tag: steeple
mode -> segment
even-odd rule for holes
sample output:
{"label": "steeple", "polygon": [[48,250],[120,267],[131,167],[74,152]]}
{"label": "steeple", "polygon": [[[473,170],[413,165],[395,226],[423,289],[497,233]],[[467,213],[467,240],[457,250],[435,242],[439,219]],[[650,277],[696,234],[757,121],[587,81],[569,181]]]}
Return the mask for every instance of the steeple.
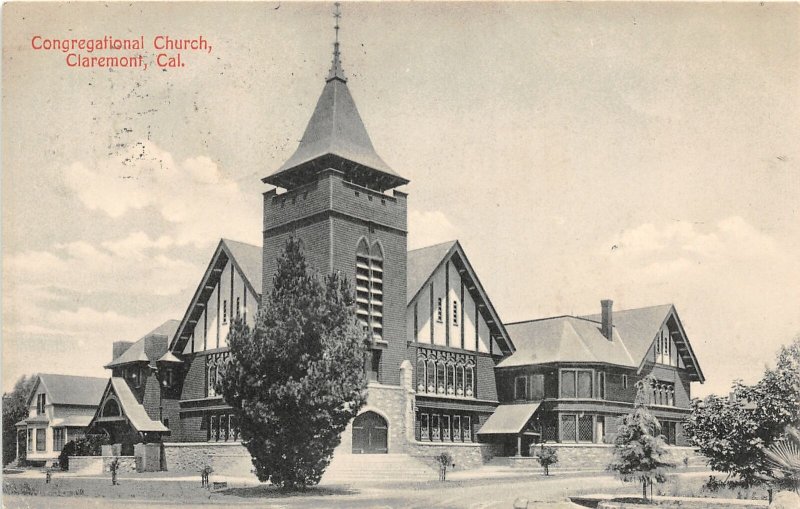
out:
{"label": "steeple", "polygon": [[347,81],[341,66],[338,34],[340,14],[338,2],[335,11],[335,38],[332,64],[321,95],[296,151],[277,171],[262,179],[265,183],[289,189],[314,181],[319,172],[331,168],[341,171],[347,180],[363,187],[383,191],[408,183],[406,179],[394,172],[376,152],[347,86]]}
{"label": "steeple", "polygon": [[335,22],[335,38],[332,65],[327,78],[326,81],[329,82],[335,79],[338,79],[344,82],[347,81],[341,66],[339,44],[339,19],[341,18],[340,3],[336,1],[334,14]]}

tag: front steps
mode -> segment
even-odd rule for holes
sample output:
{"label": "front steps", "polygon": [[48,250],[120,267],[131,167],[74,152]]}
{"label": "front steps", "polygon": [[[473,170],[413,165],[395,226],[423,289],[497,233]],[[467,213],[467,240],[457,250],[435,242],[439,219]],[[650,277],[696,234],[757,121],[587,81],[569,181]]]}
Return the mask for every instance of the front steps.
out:
{"label": "front steps", "polygon": [[334,457],[322,478],[321,484],[389,483],[396,482],[425,482],[438,479],[438,473],[433,468],[406,454],[342,454]]}

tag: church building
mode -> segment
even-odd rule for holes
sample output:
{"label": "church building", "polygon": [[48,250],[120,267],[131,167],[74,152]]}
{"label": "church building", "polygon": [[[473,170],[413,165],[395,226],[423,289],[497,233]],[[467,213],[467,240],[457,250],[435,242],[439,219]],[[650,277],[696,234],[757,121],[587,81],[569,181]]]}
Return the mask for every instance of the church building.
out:
{"label": "church building", "polygon": [[[688,414],[691,382],[705,380],[673,305],[613,312],[610,301],[604,301],[600,315],[562,316],[504,325],[461,244],[456,240],[408,252],[407,194],[397,188],[410,183],[377,154],[348,88],[336,40],[331,68],[297,150],[286,162],[261,180],[273,187],[263,194],[263,245],[255,246],[223,239],[219,243],[184,315],[133,345],[115,346],[114,360],[107,366],[113,373],[93,423],[121,436],[135,435],[164,443],[167,469],[194,470],[211,463],[218,472],[234,461],[246,466],[250,460],[240,441],[236,416],[215,389],[219,367],[228,357],[227,336],[232,318],[241,317],[252,326],[258,306],[270,292],[278,258],[288,238],[300,238],[308,264],[321,274],[337,271],[355,282],[357,316],[369,334],[368,402],[343,435],[333,460],[352,454],[400,454],[427,459],[447,450],[461,467],[477,466],[496,456],[527,457],[532,443],[572,445],[609,443],[620,416],[632,411],[638,380],[657,380],[648,393],[670,444],[685,445],[680,422]],[[561,455],[580,463],[581,450]]]}

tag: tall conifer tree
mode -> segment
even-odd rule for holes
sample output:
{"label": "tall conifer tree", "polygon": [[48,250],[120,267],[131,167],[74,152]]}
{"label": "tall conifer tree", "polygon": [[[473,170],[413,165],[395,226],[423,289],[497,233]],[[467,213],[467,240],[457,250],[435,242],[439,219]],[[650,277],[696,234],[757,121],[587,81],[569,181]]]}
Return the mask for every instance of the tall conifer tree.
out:
{"label": "tall conifer tree", "polygon": [[365,356],[367,351],[367,333],[356,319],[354,298],[347,279],[335,273],[321,279],[309,270],[299,240],[289,239],[279,260],[272,290],[258,314],[252,330],[238,319],[229,335],[230,357],[223,374],[220,390],[238,415],[243,443],[251,454],[257,477],[263,482],[269,480],[275,485],[291,489],[301,488],[318,483],[347,424],[366,402]]}

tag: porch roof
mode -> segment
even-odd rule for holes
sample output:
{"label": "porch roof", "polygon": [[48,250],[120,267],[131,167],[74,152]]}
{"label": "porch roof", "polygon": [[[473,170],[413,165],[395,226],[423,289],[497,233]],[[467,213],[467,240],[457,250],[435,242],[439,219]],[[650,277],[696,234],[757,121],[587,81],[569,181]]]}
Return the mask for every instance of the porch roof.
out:
{"label": "porch roof", "polygon": [[514,404],[500,405],[481,428],[478,432],[479,435],[500,434],[518,434],[540,406],[540,403],[527,403],[523,404]]}

